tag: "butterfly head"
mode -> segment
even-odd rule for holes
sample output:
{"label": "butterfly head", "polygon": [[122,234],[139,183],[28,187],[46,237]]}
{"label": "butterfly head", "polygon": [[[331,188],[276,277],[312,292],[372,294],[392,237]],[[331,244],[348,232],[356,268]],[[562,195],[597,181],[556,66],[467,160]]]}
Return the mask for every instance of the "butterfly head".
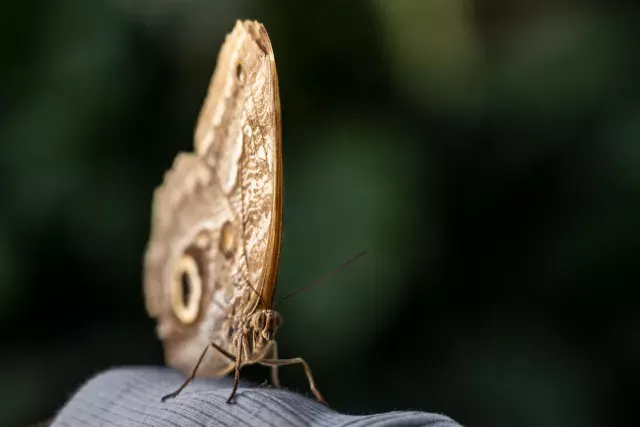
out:
{"label": "butterfly head", "polygon": [[250,322],[252,329],[258,333],[261,338],[267,341],[273,340],[277,330],[282,323],[282,319],[278,312],[270,309],[260,309],[251,316]]}

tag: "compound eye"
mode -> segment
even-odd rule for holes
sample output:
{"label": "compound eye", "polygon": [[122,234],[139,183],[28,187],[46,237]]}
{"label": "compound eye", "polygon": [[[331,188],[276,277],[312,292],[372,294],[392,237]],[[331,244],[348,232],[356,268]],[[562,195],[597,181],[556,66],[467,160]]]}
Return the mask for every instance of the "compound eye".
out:
{"label": "compound eye", "polygon": [[265,325],[265,314],[262,310],[255,315],[253,325],[254,329],[258,330],[260,331],[264,329]]}
{"label": "compound eye", "polygon": [[274,312],[274,316],[273,320],[274,328],[277,329],[281,326],[283,320],[281,316],[276,312]]}

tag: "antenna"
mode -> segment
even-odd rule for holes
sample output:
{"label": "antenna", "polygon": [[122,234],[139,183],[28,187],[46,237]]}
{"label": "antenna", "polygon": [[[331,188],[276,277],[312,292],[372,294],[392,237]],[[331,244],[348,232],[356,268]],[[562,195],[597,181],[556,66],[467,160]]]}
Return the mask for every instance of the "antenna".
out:
{"label": "antenna", "polygon": [[267,307],[264,300],[263,299],[261,294],[254,288],[250,282],[250,281],[247,280],[247,283],[249,286],[254,292],[257,295],[263,306],[263,307],[267,308]]}
{"label": "antenna", "polygon": [[359,253],[323,277],[308,285],[302,288],[297,290],[281,299],[275,304],[271,307],[273,308],[275,307],[287,299],[307,290],[316,285],[320,283],[326,279],[332,276],[341,270],[354,262],[359,258],[366,254],[366,250]]}

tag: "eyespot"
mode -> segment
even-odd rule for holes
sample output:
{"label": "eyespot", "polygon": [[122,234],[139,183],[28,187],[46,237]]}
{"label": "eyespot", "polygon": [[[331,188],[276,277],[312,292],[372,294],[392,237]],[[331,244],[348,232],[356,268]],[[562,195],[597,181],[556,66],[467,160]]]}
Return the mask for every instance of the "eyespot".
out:
{"label": "eyespot", "polygon": [[222,225],[219,243],[219,248],[223,255],[228,259],[232,257],[235,251],[235,247],[236,241],[234,228],[231,222],[227,221]]}
{"label": "eyespot", "polygon": [[182,256],[175,269],[171,285],[171,299],[173,312],[180,321],[185,324],[191,324],[197,319],[200,309],[200,303],[202,296],[202,281],[196,260],[190,255],[185,253]]}
{"label": "eyespot", "polygon": [[240,83],[243,83],[244,82],[245,72],[244,74],[244,69],[241,62],[239,61],[238,61],[235,69],[236,77]]}

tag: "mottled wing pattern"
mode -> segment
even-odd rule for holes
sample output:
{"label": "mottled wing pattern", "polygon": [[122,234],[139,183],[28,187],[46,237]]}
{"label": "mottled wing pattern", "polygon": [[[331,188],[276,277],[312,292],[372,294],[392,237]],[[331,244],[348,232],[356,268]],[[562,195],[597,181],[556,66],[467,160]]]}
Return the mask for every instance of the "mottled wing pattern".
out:
{"label": "mottled wing pattern", "polygon": [[[231,342],[234,320],[256,308],[259,299],[249,285],[260,292],[267,305],[272,303],[280,246],[281,226],[282,182],[280,137],[280,108],[276,72],[270,43],[263,26],[256,22],[238,21],[223,45],[195,130],[195,153],[182,153],[177,156],[173,166],[154,195],[151,234],[145,260],[145,290],[147,310],[158,322],[158,333],[164,344],[167,364],[187,372],[191,371],[204,347],[212,341],[235,353]],[[177,266],[185,252],[196,258],[203,289],[197,320],[190,324],[183,324],[172,310],[171,292]],[[222,375],[233,367],[228,360],[218,353],[209,352],[198,372],[202,376]]]}
{"label": "mottled wing pattern", "polygon": [[[242,219],[244,245],[250,281],[255,290],[259,290],[265,303],[270,306],[274,294],[281,238],[282,210],[282,180],[280,106],[277,76],[271,43],[263,26],[256,22],[237,23],[220,52],[217,69],[213,77],[208,97],[204,104],[196,127],[195,142],[196,150],[217,172],[223,190]],[[232,126],[220,126],[221,123],[232,123]]]}
{"label": "mottled wing pattern", "polygon": [[[194,154],[182,153],[177,156],[172,169],[166,173],[163,185],[155,191],[151,235],[145,258],[145,290],[147,310],[151,316],[157,318],[157,331],[164,344],[167,365],[186,371],[192,368],[197,358],[224,321],[236,294],[232,274],[233,266],[223,255],[215,242],[219,241],[223,223],[236,221],[233,210],[222,194],[210,168]],[[185,325],[178,320],[172,311],[171,298],[171,284],[174,270],[182,254],[192,246],[198,248],[202,265],[201,273],[203,289],[199,320],[192,325]],[[213,375],[228,365],[227,361],[220,358],[211,358],[203,366],[202,374]]]}

